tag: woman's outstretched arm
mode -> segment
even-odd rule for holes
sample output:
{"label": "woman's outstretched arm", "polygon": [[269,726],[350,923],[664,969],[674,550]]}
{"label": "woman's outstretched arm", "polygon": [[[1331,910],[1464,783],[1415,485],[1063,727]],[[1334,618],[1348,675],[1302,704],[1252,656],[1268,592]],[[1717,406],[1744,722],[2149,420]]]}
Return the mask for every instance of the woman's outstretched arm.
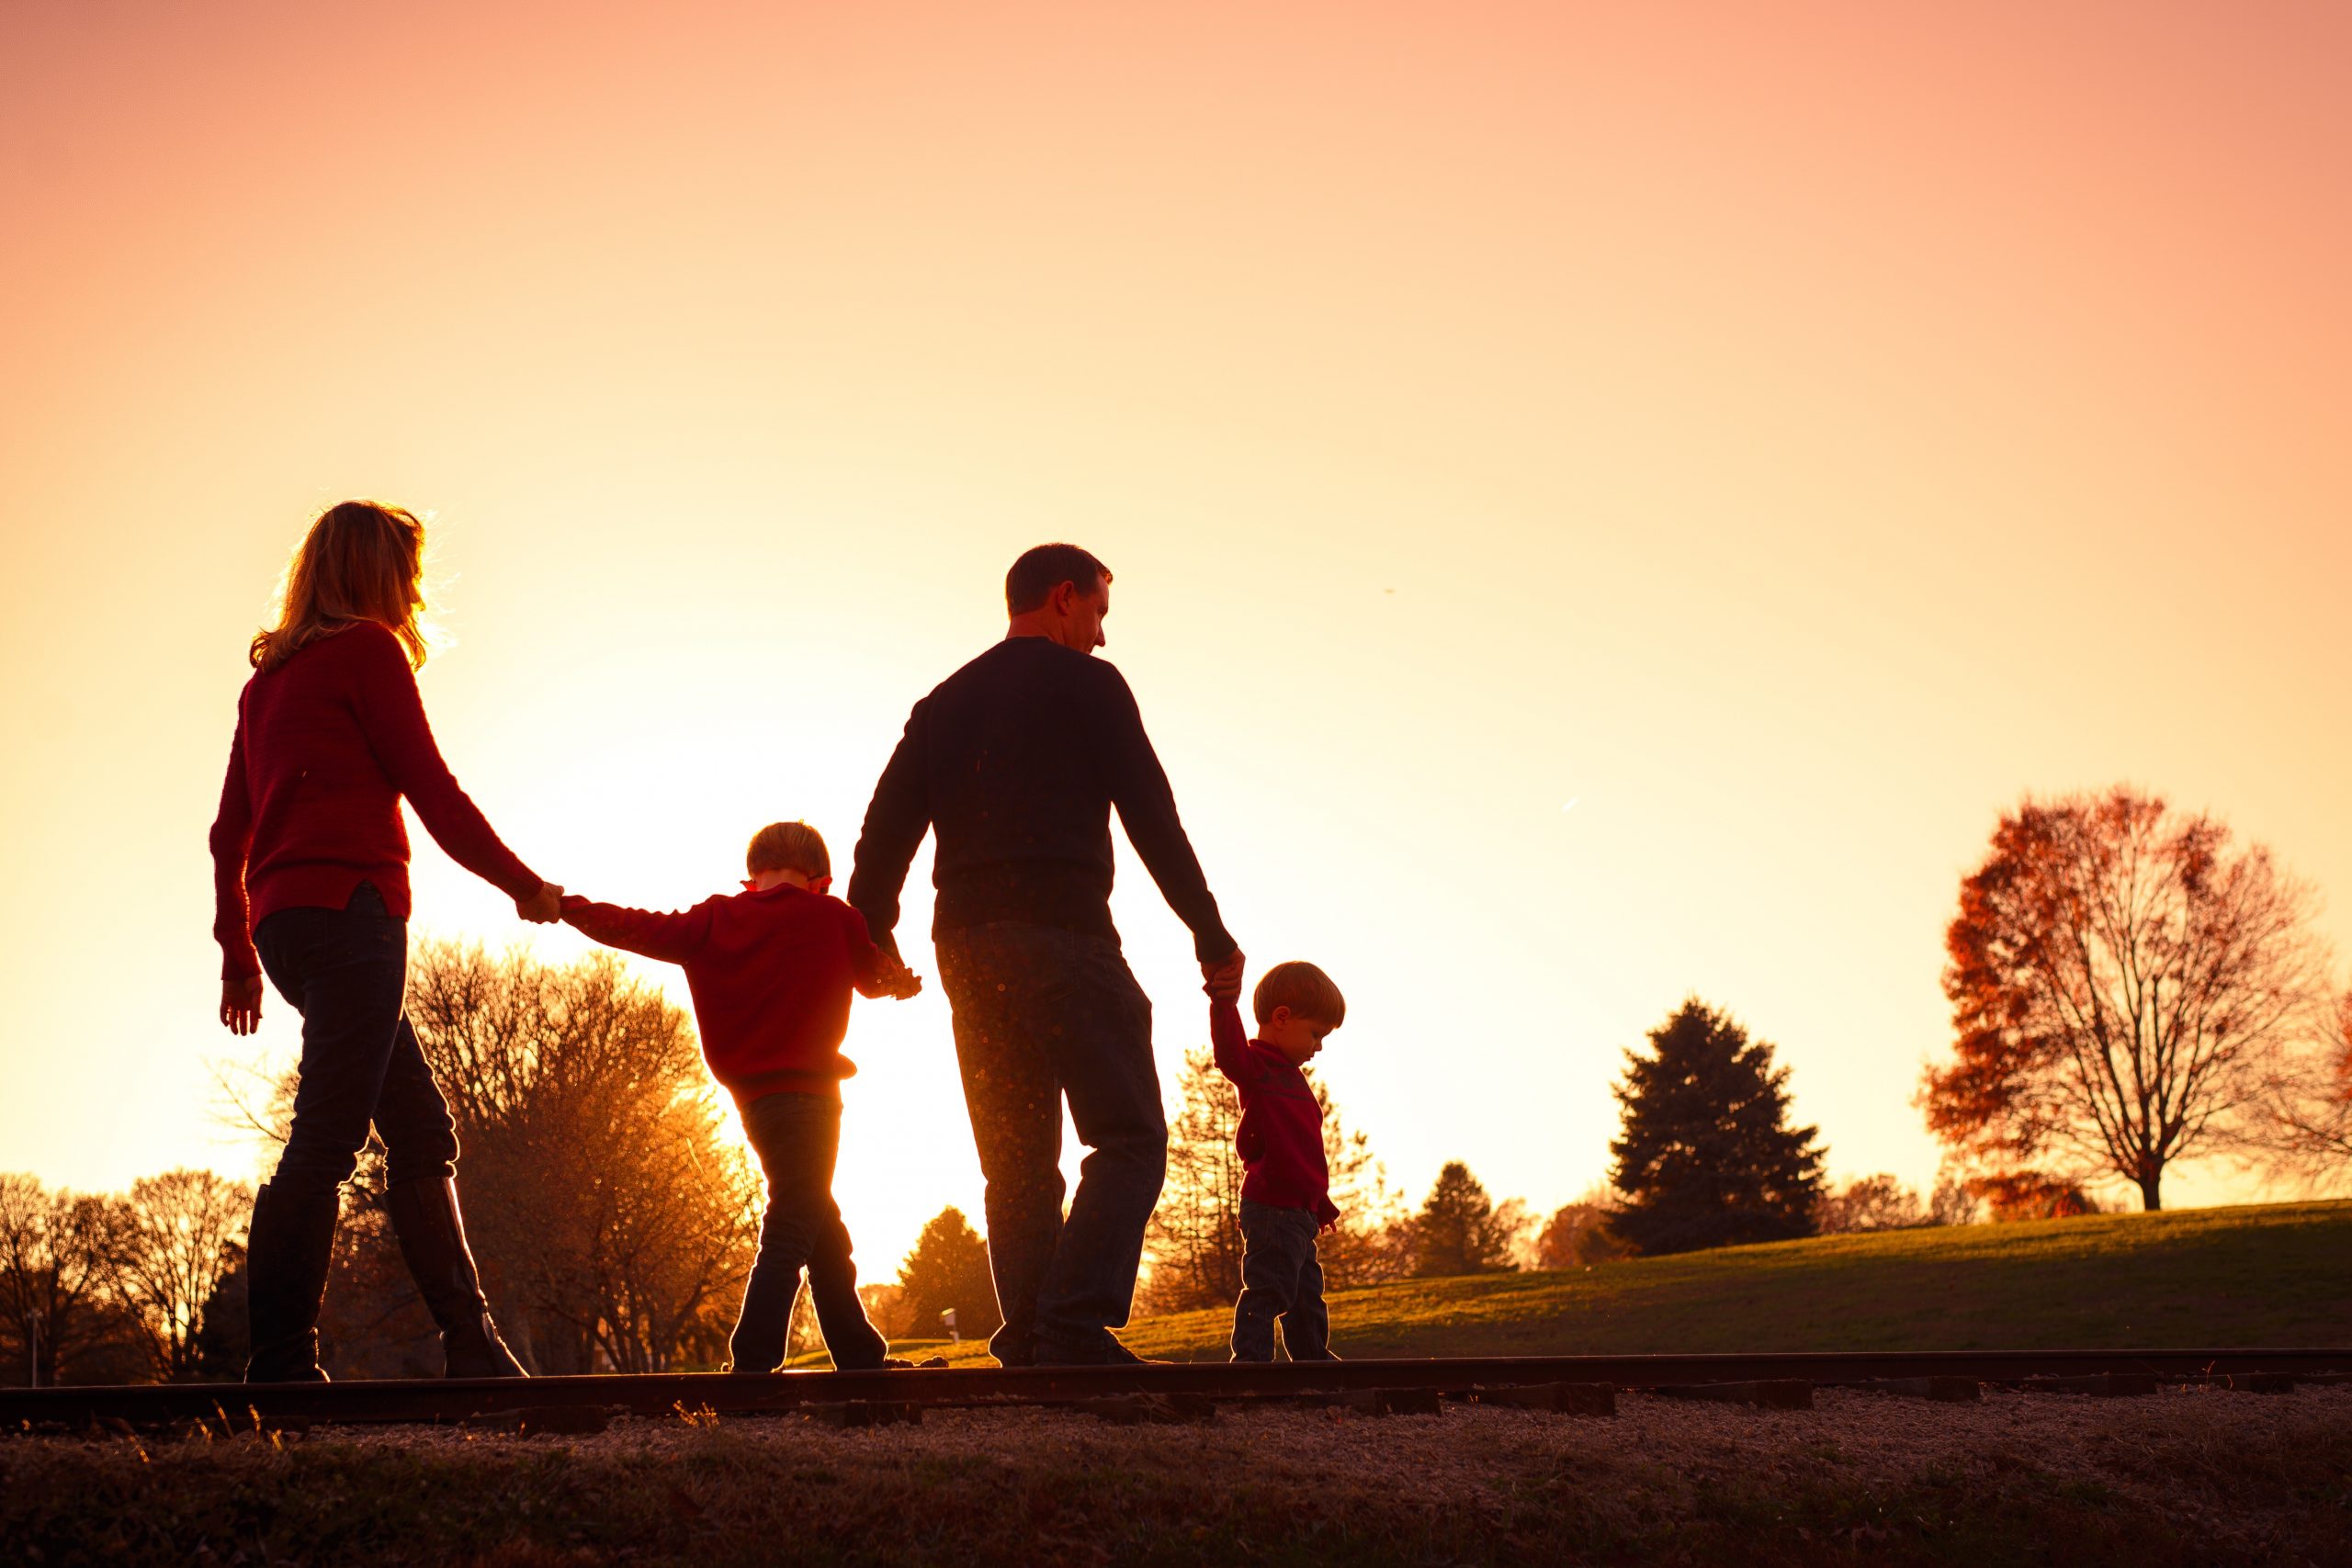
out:
{"label": "woman's outstretched arm", "polygon": [[547,923],[559,918],[560,888],[546,883],[506,847],[453,775],[438,750],[410,666],[392,633],[375,623],[363,621],[343,635],[362,638],[356,701],[363,729],[385,775],[410,803],[433,840],[459,864],[508,894],[525,918]]}

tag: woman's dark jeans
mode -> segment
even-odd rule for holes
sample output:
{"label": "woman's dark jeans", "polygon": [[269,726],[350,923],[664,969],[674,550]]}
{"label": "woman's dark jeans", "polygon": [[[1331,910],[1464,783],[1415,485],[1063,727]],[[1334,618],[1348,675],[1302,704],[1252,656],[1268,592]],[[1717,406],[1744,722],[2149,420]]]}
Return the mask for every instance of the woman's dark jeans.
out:
{"label": "woman's dark jeans", "polygon": [[1273,1360],[1276,1319],[1281,1319],[1283,1341],[1293,1361],[1333,1359],[1328,1347],[1329,1318],[1323,1294],[1323,1276],[1317,1252],[1317,1216],[1307,1210],[1259,1203],[1246,1199],[1241,1202],[1239,1223],[1244,1241],[1241,1292],[1237,1303],[1230,1348],[1234,1360],[1265,1362]]}
{"label": "woman's dark jeans", "polygon": [[[942,932],[936,942],[941,982],[951,1004],[959,1066],[982,1172],[991,1269],[1004,1323],[990,1345],[1006,1364],[1095,1354],[1129,1315],[1145,1234],[1165,1178],[1167,1129],[1151,1046],[1151,1009],[1114,940],[1055,928],[1006,922]],[[1066,1219],[1059,1164],[1064,1096],[1079,1138],[1090,1148]]]}
{"label": "woman's dark jeans", "polygon": [[771,1372],[784,1362],[791,1312],[805,1266],[820,1327],[837,1369],[873,1370],[884,1364],[887,1344],[873,1327],[857,1295],[851,1241],[831,1192],[840,1136],[841,1103],[829,1096],[778,1091],[757,1098],[741,1107],[744,1126],[765,1177],[768,1195],[759,1246],[730,1348],[735,1371]]}
{"label": "woman's dark jeans", "polygon": [[405,921],[390,915],[374,884],[362,882],[343,909],[296,908],[273,912],[254,931],[254,943],[269,980],[303,1019],[300,1074],[291,1132],[271,1180],[286,1197],[331,1193],[352,1176],[372,1123],[388,1151],[388,1183],[452,1178],[458,1147],[450,1113],[403,1012],[406,948]]}

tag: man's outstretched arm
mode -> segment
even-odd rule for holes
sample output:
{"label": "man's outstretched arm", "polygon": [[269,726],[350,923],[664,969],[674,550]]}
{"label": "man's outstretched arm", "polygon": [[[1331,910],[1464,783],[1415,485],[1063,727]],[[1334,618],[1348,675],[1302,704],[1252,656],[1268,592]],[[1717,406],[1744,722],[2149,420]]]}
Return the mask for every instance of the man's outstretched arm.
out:
{"label": "man's outstretched arm", "polygon": [[895,930],[900,915],[900,897],[909,866],[932,822],[923,758],[925,707],[920,702],[911,713],[902,737],[876,786],[862,828],[845,901],[863,917],[874,944],[894,963],[899,956]]}
{"label": "man's outstretched arm", "polygon": [[1196,955],[1205,974],[1233,968],[1238,945],[1224,927],[1217,905],[1180,818],[1167,776],[1144,729],[1138,708],[1122,676],[1104,666],[1109,681],[1102,689],[1105,708],[1101,731],[1104,764],[1113,799],[1128,837],[1169,904],[1193,933]]}

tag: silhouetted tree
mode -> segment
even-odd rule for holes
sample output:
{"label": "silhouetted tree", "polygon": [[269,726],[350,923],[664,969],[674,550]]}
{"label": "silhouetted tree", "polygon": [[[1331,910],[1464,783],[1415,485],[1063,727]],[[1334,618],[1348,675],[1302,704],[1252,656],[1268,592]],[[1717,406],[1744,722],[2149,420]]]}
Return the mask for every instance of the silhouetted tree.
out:
{"label": "silhouetted tree", "polygon": [[2032,1171],[2018,1171],[1972,1179],[1969,1190],[1986,1202],[1996,1223],[2072,1217],[2098,1212],[2098,1205],[2077,1182]]}
{"label": "silhouetted tree", "polygon": [[1514,1201],[1498,1209],[1464,1163],[1456,1161],[1445,1163],[1411,1225],[1414,1246],[1413,1274],[1423,1277],[1445,1277],[1510,1270],[1517,1267],[1511,1254],[1526,1224],[1523,1205]]}
{"label": "silhouetted tree", "polygon": [[469,1225],[506,1337],[541,1371],[653,1371],[721,1359],[756,1243],[761,1186],[745,1152],[727,1139],[721,1108],[686,1016],[606,952],[561,966],[445,943],[426,943],[412,956],[407,1013],[451,1104],[464,1152],[461,1184]]}
{"label": "silhouetted tree", "polygon": [[1546,1269],[1580,1269],[1630,1256],[1634,1248],[1611,1228],[1619,1204],[1605,1188],[1555,1211],[1543,1226],[1535,1244],[1536,1267]]}
{"label": "silhouetted tree", "polygon": [[2332,1015],[2310,1046],[2287,1053],[2266,1079],[2263,1096],[2245,1139],[2275,1172],[2317,1189],[2339,1189],[2352,1179],[2352,989],[2339,997]]}
{"label": "silhouetted tree", "polygon": [[2233,853],[2228,829],[2209,816],[2173,814],[2161,799],[2119,786],[2104,795],[2027,801],[1999,820],[1986,860],[1962,882],[1960,912],[1948,930],[1944,989],[1953,1007],[1956,1060],[1926,1072],[1921,1098],[1930,1130],[1973,1168],[1994,1175],[2054,1162],[2072,1173],[2109,1175],[2134,1185],[2146,1209],[2158,1210],[2163,1172],[2177,1159],[2245,1145],[2251,1111],[2287,1049],[2305,1034],[2324,993],[2322,961],[2310,931],[2311,891],[2278,870],[2259,844]]}
{"label": "silhouetted tree", "polygon": [[1644,1253],[1655,1255],[1810,1235],[1822,1177],[1815,1128],[1788,1126],[1787,1069],[1774,1067],[1770,1044],[1752,1043],[1739,1024],[1693,998],[1648,1035],[1654,1055],[1645,1057],[1629,1051],[1626,1076],[1614,1090],[1623,1109],[1622,1136],[1611,1145],[1616,1162],[1611,1179],[1626,1198],[1613,1228]]}
{"label": "silhouetted tree", "polygon": [[1151,1312],[1170,1312],[1231,1303],[1239,1292],[1242,1241],[1238,1226],[1241,1188],[1247,1169],[1234,1145],[1240,1114],[1238,1090],[1216,1068],[1209,1047],[1188,1049],[1179,1084],[1179,1110],[1169,1124],[1167,1175],[1146,1236],[1151,1270],[1141,1292],[1143,1303]]}
{"label": "silhouetted tree", "polygon": [[1948,1173],[1941,1173],[1930,1197],[1928,1224],[1939,1225],[1963,1225],[1976,1223],[1983,1201],[1966,1183]]}
{"label": "silhouetted tree", "polygon": [[1845,1234],[1914,1227],[1928,1222],[1917,1194],[1889,1173],[1858,1179],[1834,1193],[1826,1190],[1816,1203],[1815,1213],[1815,1230],[1824,1235]]}
{"label": "silhouetted tree", "polygon": [[130,1311],[153,1374],[163,1381],[184,1381],[199,1374],[206,1306],[215,1299],[222,1278],[242,1260],[243,1234],[254,1195],[244,1184],[224,1180],[210,1171],[182,1168],[134,1181],[127,1196],[113,1202],[108,1269],[111,1290]]}
{"label": "silhouetted tree", "polygon": [[0,1174],[0,1383],[97,1382],[135,1375],[121,1352],[133,1336],[128,1318],[107,1291],[113,1247],[112,1213],[106,1198],[50,1191],[31,1175]]}
{"label": "silhouetted tree", "polygon": [[926,1224],[900,1269],[901,1303],[910,1337],[938,1338],[946,1335],[939,1314],[951,1308],[956,1312],[958,1334],[967,1339],[987,1337],[1001,1324],[985,1242],[971,1227],[962,1212],[951,1205]]}

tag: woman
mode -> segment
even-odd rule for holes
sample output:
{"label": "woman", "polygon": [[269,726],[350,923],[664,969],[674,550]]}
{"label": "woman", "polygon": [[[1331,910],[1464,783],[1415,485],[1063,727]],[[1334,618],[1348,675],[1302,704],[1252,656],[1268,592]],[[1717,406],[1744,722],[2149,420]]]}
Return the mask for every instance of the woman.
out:
{"label": "woman", "polygon": [[250,1382],[320,1381],[316,1325],[331,1258],[341,1185],[351,1177],[372,1122],[387,1150],[390,1213],[403,1257],[443,1338],[449,1377],[525,1376],[492,1321],[464,1234],[453,1176],[458,1145],[447,1107],[404,1014],[408,845],[398,806],[403,796],[450,857],[514,898],[521,917],[543,923],[558,919],[560,888],[544,882],[504,846],[443,763],[425,718],[413,672],[426,656],[419,626],[424,527],[409,511],[368,502],[344,502],[318,517],[293,559],[277,626],[255,635],[211,847],[216,874],[216,936],[225,953],[220,1021],[239,1036],[258,1027],[264,973],[302,1018],[301,1059],[291,1131],[272,1179],[257,1191],[249,1235]]}

